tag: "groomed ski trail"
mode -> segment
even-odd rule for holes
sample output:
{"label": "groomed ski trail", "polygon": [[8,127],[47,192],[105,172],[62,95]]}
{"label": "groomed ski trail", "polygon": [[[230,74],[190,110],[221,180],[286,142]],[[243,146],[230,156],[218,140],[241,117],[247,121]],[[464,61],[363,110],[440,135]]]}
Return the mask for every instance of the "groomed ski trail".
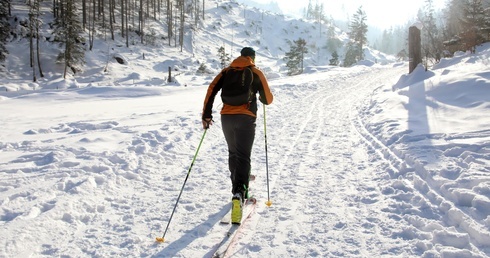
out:
{"label": "groomed ski trail", "polygon": [[[355,129],[353,122],[357,117],[356,108],[373,90],[381,85],[393,83],[405,72],[405,68],[381,69],[374,73],[370,70],[367,74],[361,66],[358,73],[330,75],[323,80],[308,82],[298,85],[281,84],[276,99],[275,106],[268,107],[268,124],[269,158],[272,206],[268,208],[262,205],[258,209],[254,224],[249,226],[248,234],[242,236],[241,248],[236,251],[236,257],[283,257],[287,256],[302,257],[322,256],[327,257],[374,257],[382,255],[386,250],[403,255],[411,255],[411,247],[401,239],[394,239],[393,225],[401,222],[381,210],[388,207],[391,201],[382,194],[384,179],[389,177],[390,162],[364,144],[365,140]],[[314,249],[304,248],[314,246]]]}

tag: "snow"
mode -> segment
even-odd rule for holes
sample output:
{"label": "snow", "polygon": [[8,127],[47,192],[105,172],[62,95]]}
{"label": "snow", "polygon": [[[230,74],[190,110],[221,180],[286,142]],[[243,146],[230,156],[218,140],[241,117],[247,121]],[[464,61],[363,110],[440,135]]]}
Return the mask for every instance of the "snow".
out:
{"label": "snow", "polygon": [[[232,257],[490,257],[490,121],[489,44],[478,47],[476,54],[458,53],[452,58],[445,59],[428,71],[421,66],[408,75],[408,64],[370,52],[375,57],[350,68],[333,67],[310,59],[304,74],[292,77],[285,76],[284,63],[279,56],[286,42],[278,35],[293,23],[301,29],[311,29],[312,24],[268,14],[263,34],[273,30],[260,45],[254,45],[244,32],[234,36],[233,58],[242,45],[253,45],[257,50],[257,63],[265,71],[275,98],[270,106],[259,108],[252,166],[256,179],[250,186],[259,203],[254,215],[244,224],[237,243],[232,249]],[[88,53],[88,69],[81,74],[63,80],[60,67],[45,65],[46,76],[34,84],[26,61],[20,58],[22,50],[10,45],[11,56],[0,79],[0,228],[0,257],[212,257],[212,251],[224,237],[228,226],[218,224],[231,197],[226,148],[218,113],[221,103],[215,103],[215,124],[204,134],[200,117],[207,86],[220,69],[215,59],[218,46],[228,39],[232,22],[220,15],[230,10],[209,3],[205,25],[211,27],[219,23],[220,29],[194,35],[195,56],[167,46],[159,48],[149,46],[111,47],[100,41],[94,51]],[[183,192],[162,244],[154,239],[162,236],[183,185]],[[166,83],[167,66],[177,73],[174,83]],[[111,51],[126,60],[123,66],[108,58]],[[195,74],[200,62],[208,65],[209,74]],[[246,24],[238,11],[234,20]],[[235,32],[245,28],[235,24]],[[268,195],[273,204],[267,208]]]}

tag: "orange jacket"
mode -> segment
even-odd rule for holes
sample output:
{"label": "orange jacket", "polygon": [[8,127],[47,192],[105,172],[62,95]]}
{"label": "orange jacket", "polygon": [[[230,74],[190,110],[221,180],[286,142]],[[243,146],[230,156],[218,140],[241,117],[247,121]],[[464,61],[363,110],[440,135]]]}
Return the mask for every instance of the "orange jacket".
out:
{"label": "orange jacket", "polygon": [[[208,118],[212,118],[212,109],[215,98],[218,92],[221,90],[224,76],[223,76],[230,67],[250,67],[254,75],[252,86],[253,92],[261,94],[259,99],[263,104],[268,105],[272,103],[273,97],[268,84],[266,77],[255,65],[251,57],[240,56],[234,60],[229,67],[223,69],[214,79],[209,86],[207,92],[204,102],[202,117],[202,119]],[[239,106],[234,106],[223,104],[220,114],[244,114],[256,117],[257,109],[257,99],[255,96],[250,103]]]}

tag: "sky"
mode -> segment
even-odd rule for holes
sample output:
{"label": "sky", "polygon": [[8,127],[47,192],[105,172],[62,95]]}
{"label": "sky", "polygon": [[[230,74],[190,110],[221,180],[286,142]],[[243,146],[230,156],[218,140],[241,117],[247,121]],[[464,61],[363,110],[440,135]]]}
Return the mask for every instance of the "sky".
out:
{"label": "sky", "polygon": [[[361,5],[366,14],[368,23],[372,25],[383,29],[398,25],[404,25],[408,21],[415,18],[419,9],[425,6],[425,0],[402,1],[384,0],[371,0],[367,1],[359,0],[347,0],[343,1],[327,0],[321,0],[317,2],[324,4],[326,13],[337,19],[342,19],[346,20],[352,17],[352,16]],[[297,15],[297,16],[301,17],[305,8],[307,7],[309,1],[282,0],[280,1],[275,1],[285,13]],[[445,7],[445,0],[434,0],[433,2],[436,10]],[[263,4],[269,3],[269,0],[253,0]],[[316,0],[311,2],[315,4]]]}
{"label": "sky", "polygon": [[[258,201],[255,211],[243,224],[227,255],[234,257],[446,257],[470,258],[490,256],[490,103],[489,44],[478,47],[475,54],[458,52],[427,70],[421,66],[408,75],[408,63],[369,50],[366,59],[349,68],[307,63],[303,75],[286,76],[282,59],[274,55],[283,44],[284,37],[297,38],[290,29],[298,26],[300,32],[312,27],[310,23],[293,23],[271,15],[262,38],[270,53],[244,32],[234,37],[236,44],[248,44],[261,51],[256,60],[269,80],[275,101],[265,108],[259,106],[252,166],[256,178],[250,189]],[[218,112],[222,104],[218,98],[214,104],[215,122],[205,134],[201,122],[202,102],[209,84],[220,69],[212,65],[215,61],[209,51],[229,36],[226,27],[239,21],[240,31],[250,27],[239,15],[227,17],[225,8],[209,9],[205,24],[211,28],[219,23],[222,27],[184,38],[195,52],[164,46],[158,47],[135,44],[128,48],[116,45],[108,57],[107,42],[95,39],[93,52],[87,52],[87,67],[77,75],[62,79],[62,68],[54,62],[56,50],[44,46],[43,64],[46,77],[33,84],[26,51],[28,39],[12,41],[8,47],[10,54],[0,75],[0,217],[0,257],[212,257],[231,226],[218,223],[228,210],[231,192],[227,168],[227,153]],[[178,72],[169,84],[165,79],[168,65]],[[208,64],[208,74],[195,73],[202,63]],[[155,242],[167,228],[164,244]],[[121,65],[112,57],[116,54],[127,62]],[[173,207],[177,209],[170,223]]]}

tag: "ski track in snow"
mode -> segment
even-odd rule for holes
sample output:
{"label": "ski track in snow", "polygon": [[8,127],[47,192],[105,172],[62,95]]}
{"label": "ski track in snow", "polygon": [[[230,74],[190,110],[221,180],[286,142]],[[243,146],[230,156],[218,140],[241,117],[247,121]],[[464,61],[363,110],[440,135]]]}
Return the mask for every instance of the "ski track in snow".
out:
{"label": "ski track in snow", "polygon": [[[342,74],[319,82],[314,82],[295,86],[294,92],[307,92],[307,95],[294,97],[281,102],[276,109],[282,111],[270,115],[276,119],[271,124],[271,131],[280,132],[270,138],[280,137],[278,141],[289,145],[276,147],[278,151],[272,157],[273,162],[271,167],[277,168],[279,174],[273,176],[273,206],[262,211],[248,247],[242,249],[244,255],[249,256],[282,257],[292,253],[294,257],[312,257],[316,256],[339,257],[373,257],[383,255],[388,249],[390,254],[403,254],[409,248],[407,244],[392,238],[393,230],[388,222],[397,223],[381,211],[386,204],[378,181],[385,177],[387,162],[366,149],[352,123],[351,110],[364,94],[368,93],[373,84],[385,83],[395,76],[396,72],[386,73],[377,78],[369,78],[361,70],[358,75],[352,78],[344,78]],[[393,246],[384,246],[390,242]],[[311,89],[303,91],[304,87]],[[264,241],[269,244],[263,246]]]}
{"label": "ski track in snow", "polygon": [[[252,160],[253,173],[258,177],[251,187],[259,202],[255,215],[243,225],[241,240],[232,252],[237,257],[341,257],[418,256],[436,248],[440,254],[455,254],[465,257],[486,257],[489,253],[490,239],[488,225],[466,208],[475,204],[464,202],[473,193],[455,194],[442,187],[443,179],[433,178],[416,157],[412,158],[395,142],[375,138],[377,127],[367,127],[364,120],[370,117],[371,94],[404,73],[406,68],[364,68],[360,65],[357,72],[330,72],[324,80],[292,85],[280,80],[272,82],[275,95],[275,102],[266,108],[270,194],[272,206],[266,207],[267,194],[263,118],[260,106],[257,122],[257,134]],[[207,133],[166,236],[166,244],[157,244],[153,240],[163,232],[203,132],[199,122],[200,101],[172,119],[157,121],[161,113],[135,113],[108,121],[81,118],[78,122],[54,123],[44,128],[29,128],[23,134],[39,136],[36,140],[19,142],[0,142],[0,151],[12,153],[13,161],[0,163],[1,228],[7,235],[1,238],[2,255],[47,257],[60,256],[115,257],[128,254],[141,257],[190,257],[198,253],[205,257],[212,256],[212,250],[224,236],[227,227],[219,224],[231,196],[227,165],[227,152],[219,121],[219,115],[215,115],[216,122]],[[117,151],[92,152],[89,146],[110,142],[110,134],[127,140],[118,143]],[[459,167],[469,160],[484,160],[476,149],[474,153],[466,153],[467,160],[453,159]],[[456,146],[436,146],[447,157],[458,156]],[[87,148],[72,147],[59,144],[68,142],[87,143]],[[205,88],[192,89],[201,101]],[[470,134],[451,137],[471,137]],[[151,126],[154,130],[140,130]],[[176,230],[173,224],[181,225]]]}
{"label": "ski track in snow", "polygon": [[[476,200],[477,193],[471,193],[471,188],[481,182],[466,182],[469,186],[459,185],[457,189],[448,189],[452,187],[444,185],[447,180],[431,174],[423,165],[422,161],[410,157],[410,151],[420,154],[420,150],[409,150],[407,154],[396,145],[392,148],[374,137],[374,135],[365,128],[361,128],[360,132],[366,140],[371,148],[375,149],[378,154],[391,162],[391,170],[390,175],[394,180],[384,192],[398,202],[385,211],[395,213],[398,218],[407,221],[411,227],[407,228],[400,236],[407,240],[413,240],[417,255],[427,251],[424,255],[438,255],[430,249],[437,248],[440,254],[452,257],[487,257],[490,251],[490,231],[482,217],[468,208],[472,206],[477,209],[486,209],[489,204],[481,203],[472,203],[471,199]],[[457,170],[461,168],[469,167],[471,162],[485,157],[477,153],[466,153],[465,157],[470,157],[467,165],[458,164]],[[430,155],[434,155],[440,147],[435,146],[423,146]],[[449,157],[438,157],[444,162],[451,163],[460,161],[459,156],[453,160],[447,159]],[[418,139],[435,138],[430,135],[420,135]],[[363,126],[362,121],[358,120],[358,126]],[[475,164],[485,164],[482,161]],[[428,244],[426,240],[432,240]]]}
{"label": "ski track in snow", "polygon": [[[394,234],[401,234],[393,224],[401,223],[397,216],[393,217],[382,210],[389,207],[390,200],[384,197],[382,184],[389,178],[390,161],[380,156],[366,144],[366,140],[357,131],[353,122],[357,117],[351,110],[379,84],[384,84],[404,72],[399,69],[392,71],[384,70],[381,76],[372,79],[369,74],[364,74],[362,68],[356,76],[340,74],[321,80],[298,85],[284,84],[275,89],[276,98],[274,104],[267,107],[267,129],[270,185],[272,206],[267,208],[263,203],[267,200],[265,178],[265,152],[262,115],[257,121],[257,134],[253,160],[253,171],[259,177],[252,185],[253,189],[261,190],[257,194],[260,200],[264,200],[259,207],[256,215],[245,224],[240,243],[235,248],[233,255],[239,257],[282,257],[292,255],[298,257],[324,256],[331,257],[372,257],[387,254],[411,254],[412,247],[401,238],[393,238]],[[186,248],[171,253],[168,248],[162,251],[162,256],[177,256],[187,257],[201,248],[205,257],[211,254],[205,251],[209,246],[205,243],[218,243],[225,231],[218,224],[205,239],[189,242]],[[217,154],[218,157],[227,150],[221,148]],[[226,191],[228,182],[224,181]],[[303,226],[310,225],[309,229]]]}

